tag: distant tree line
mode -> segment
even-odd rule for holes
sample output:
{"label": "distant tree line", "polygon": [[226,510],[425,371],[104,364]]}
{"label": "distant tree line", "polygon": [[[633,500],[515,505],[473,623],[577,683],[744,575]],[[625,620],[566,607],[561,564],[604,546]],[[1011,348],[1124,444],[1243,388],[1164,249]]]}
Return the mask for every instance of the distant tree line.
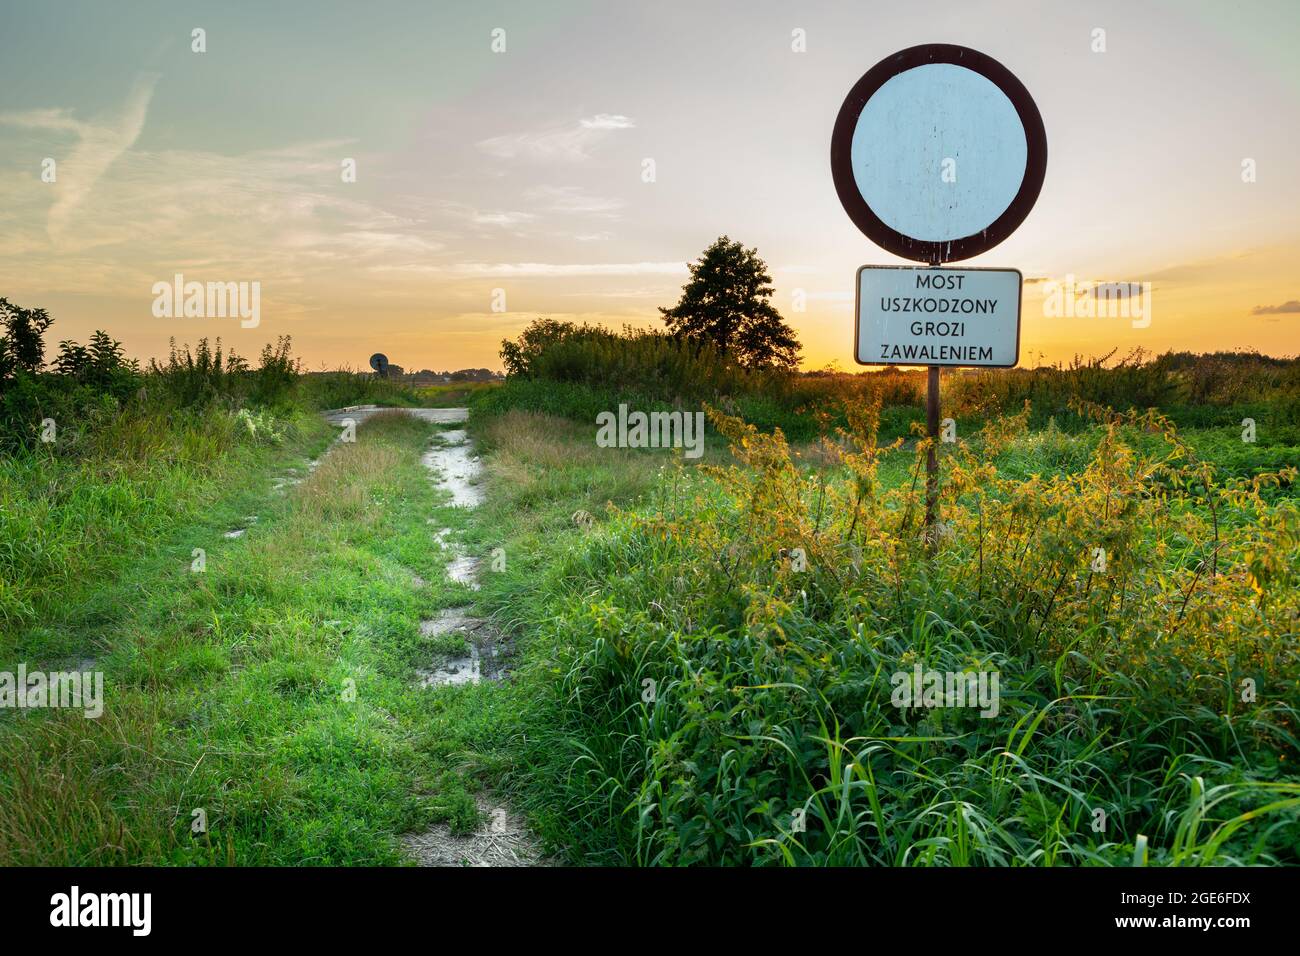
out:
{"label": "distant tree line", "polygon": [[449,382],[457,383],[464,382],[480,382],[498,380],[503,377],[501,372],[485,368],[469,368],[453,371],[436,371],[429,369],[424,369],[414,373],[415,377],[423,379],[439,379]]}
{"label": "distant tree line", "polygon": [[451,371],[436,371],[428,368],[413,372],[409,372],[402,366],[389,362],[382,373],[375,373],[377,377],[402,380],[413,382],[426,382],[459,383],[497,381],[504,378],[502,372],[485,368],[470,368]]}
{"label": "distant tree line", "polygon": [[283,406],[295,401],[300,367],[287,336],[263,347],[257,367],[222,346],[219,338],[213,347],[205,337],[192,352],[188,344],[179,350],[173,340],[166,361],[151,361],[146,369],[125,356],[121,343],[97,329],[86,344],[63,339],[53,359],[47,362],[45,337],[54,321],[45,309],[25,308],[0,297],[0,453],[37,445],[52,421],[60,434],[94,429],[97,424],[118,415],[130,403],[175,409],[201,408],[217,403],[233,409],[246,405]]}

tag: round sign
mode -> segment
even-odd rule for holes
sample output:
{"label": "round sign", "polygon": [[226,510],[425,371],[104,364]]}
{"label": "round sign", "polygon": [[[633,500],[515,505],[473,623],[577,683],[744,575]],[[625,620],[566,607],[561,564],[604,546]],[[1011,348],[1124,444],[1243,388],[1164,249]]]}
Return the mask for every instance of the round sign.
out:
{"label": "round sign", "polygon": [[968,47],[928,43],[898,52],[872,67],[850,90],[835,121],[831,147],[832,176],[841,202],[856,226],[878,245],[901,257],[933,264],[961,260],[983,253],[1008,237],[1024,220],[1041,191],[1046,165],[1046,135],[1038,109],[1022,83],[997,61]]}
{"label": "round sign", "polygon": [[372,369],[378,372],[382,373],[388,368],[388,358],[382,353],[375,353],[370,358],[369,363]]}

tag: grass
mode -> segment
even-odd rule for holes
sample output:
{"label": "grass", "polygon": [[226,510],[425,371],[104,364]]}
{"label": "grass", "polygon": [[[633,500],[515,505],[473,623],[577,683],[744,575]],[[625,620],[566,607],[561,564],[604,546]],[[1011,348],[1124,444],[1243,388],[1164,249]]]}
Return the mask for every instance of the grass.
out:
{"label": "grass", "polygon": [[[462,832],[479,822],[473,796],[483,785],[477,742],[495,739],[503,717],[488,688],[449,689],[434,695],[413,688],[414,670],[435,654],[419,638],[418,621],[467,598],[463,587],[446,583],[428,522],[453,517],[419,461],[435,427],[403,416],[377,416],[358,428],[356,444],[337,444],[303,483],[275,496],[269,484],[289,456],[309,454],[321,445],[317,427],[282,450],[252,450],[232,457],[203,479],[171,515],[112,529],[114,542],[132,544],[82,569],[81,588],[65,581],[39,601],[43,621],[7,632],[0,668],[66,665],[66,657],[92,654],[106,681],[106,713],[98,720],[67,711],[0,713],[0,864],[389,864],[401,862],[399,836],[444,820]],[[259,517],[238,540],[223,538],[233,519],[255,513]],[[206,572],[190,571],[194,547],[206,549]],[[140,496],[158,488],[149,472],[135,489]],[[92,521],[86,538],[101,540]],[[193,830],[202,815],[207,831]]]}
{"label": "grass", "polygon": [[[0,710],[0,864],[379,865],[405,863],[401,837],[442,822],[463,833],[480,824],[476,798],[492,790],[524,810],[549,849],[572,863],[654,865],[1251,865],[1300,863],[1296,595],[1300,534],[1292,466],[1300,442],[1286,415],[1262,403],[1257,443],[1242,443],[1234,404],[1180,432],[1157,414],[1114,416],[1077,402],[1067,423],[990,412],[959,419],[959,442],[943,446],[945,534],[929,554],[918,521],[916,408],[846,402],[835,441],[816,440],[829,423],[801,412],[797,445],[715,411],[704,458],[595,446],[594,413],[640,398],[573,383],[528,381],[394,397],[413,404],[472,403],[471,432],[488,464],[488,501],[475,512],[449,508],[419,460],[439,428],[398,414],[373,417],[347,445],[305,408],[387,400],[385,383],[313,376],[286,387],[296,406],[152,412],[137,404],[56,446],[0,457],[0,669],[90,667],[106,675],[105,715]],[[464,649],[458,639],[422,640],[419,622],[466,603],[517,640],[520,654],[510,683],[417,690],[416,670]],[[899,709],[893,679],[915,668],[1001,677],[997,716],[967,708]],[[480,592],[447,581],[432,532],[445,528],[465,553],[485,561]],[[726,405],[769,426],[795,412],[760,393]],[[1088,554],[1104,541],[1109,571],[1089,571]],[[306,480],[276,493],[271,484],[293,468]]]}
{"label": "grass", "polygon": [[95,591],[83,585],[140,557],[155,538],[214,505],[226,507],[228,521],[249,503],[223,497],[226,489],[239,484],[239,476],[256,462],[264,468],[287,467],[293,456],[318,452],[328,440],[328,427],[311,416],[292,416],[275,421],[266,434],[256,438],[234,412],[217,411],[202,415],[150,413],[120,417],[93,436],[55,454],[43,447],[0,458],[0,654],[11,650],[16,628],[44,618],[58,608],[95,601]]}
{"label": "grass", "polygon": [[401,382],[378,378],[372,374],[347,371],[309,373],[298,378],[298,393],[305,406],[315,409],[333,409],[351,405],[376,404],[388,407],[415,407],[424,404],[415,390]]}
{"label": "grass", "polygon": [[468,382],[437,385],[416,386],[414,390],[419,395],[419,404],[425,407],[463,407],[481,400],[493,390],[500,387],[500,382],[490,381],[488,382]]}
{"label": "grass", "polygon": [[[502,386],[474,399],[487,412],[521,407],[585,421],[625,400],[646,411],[679,405],[696,408],[706,402],[725,409],[766,431],[779,426],[790,441],[814,441],[827,427],[847,425],[846,409],[857,401],[876,401],[880,406],[880,435],[886,439],[908,434],[909,424],[924,415],[926,371],[888,367],[853,375],[831,370],[793,374],[741,367],[707,342],[630,329],[621,332],[539,318],[522,331],[517,341],[503,343],[502,357],[511,373]],[[1288,445],[1300,445],[1300,359],[1269,357],[1247,352],[1199,354],[1169,352],[1157,357],[1139,348],[1125,356],[1110,355],[1033,368],[945,370],[940,383],[942,409],[970,433],[997,416],[1018,414],[1027,401],[1031,407],[1030,425],[1041,429],[1053,418],[1061,428],[1075,433],[1090,423],[1076,408],[1079,402],[1102,404],[1120,411],[1158,408],[1181,428],[1238,425],[1246,416],[1268,424],[1270,433],[1289,432]]]}
{"label": "grass", "polygon": [[[507,688],[507,706],[519,731],[498,743],[502,755],[500,787],[524,811],[548,846],[573,860],[588,860],[581,847],[587,842],[609,840],[608,828],[589,829],[591,810],[567,794],[564,786],[573,745],[559,724],[559,703],[549,689],[557,677],[544,642],[533,639],[560,599],[580,600],[593,585],[562,573],[573,562],[582,562],[593,540],[603,536],[610,502],[633,505],[654,489],[663,459],[647,453],[597,448],[589,432],[573,423],[522,408],[498,416],[474,415],[470,428],[488,463],[487,500],[464,533],[472,552],[486,555],[498,547],[506,560],[500,571],[483,574],[479,604],[500,628],[522,636],[524,665]],[[574,518],[585,513],[593,518],[590,524]]]}
{"label": "grass", "polygon": [[[708,399],[767,432],[779,427],[792,443],[808,446],[830,427],[845,427],[844,405],[860,392],[880,391],[894,403],[881,405],[878,436],[885,442],[900,438],[911,440],[925,423],[925,410],[919,394],[903,390],[891,394],[887,376],[880,376],[882,383],[846,377],[807,380],[795,396],[742,393],[724,400]],[[1253,475],[1300,462],[1300,421],[1284,402],[1261,401],[1221,406],[1177,404],[1166,410],[1187,443],[1203,452],[1224,477]],[[702,399],[674,400],[649,392],[539,379],[516,379],[483,388],[466,398],[483,416],[498,416],[510,410],[528,410],[584,424],[594,422],[597,415],[624,402],[641,411],[703,408]],[[979,407],[977,401],[986,401],[979,393],[962,395],[964,386],[957,380],[945,384],[943,415],[954,417],[959,437],[976,435],[985,425],[1002,417],[997,403],[992,410]],[[1057,411],[1056,415],[1034,405],[1030,419],[1035,431],[1057,437],[1082,436],[1086,442],[1090,423],[1069,405],[1064,390],[1047,405]],[[1242,442],[1243,420],[1248,418],[1257,423],[1253,442]],[[726,445],[711,425],[710,441]]]}
{"label": "grass", "polygon": [[[748,431],[733,463],[713,444],[712,469],[676,468],[669,455],[596,449],[586,428],[529,410],[476,416],[475,431],[491,450],[492,492],[481,535],[517,558],[485,588],[482,602],[527,639],[516,691],[529,736],[516,755],[512,791],[548,838],[578,862],[599,864],[1004,865],[1238,865],[1300,862],[1300,779],[1295,772],[1297,664],[1292,600],[1278,583],[1257,619],[1241,547],[1272,547],[1281,567],[1294,566],[1297,549],[1286,534],[1266,545],[1258,529],[1295,517],[1288,497],[1241,498],[1219,510],[1224,545],[1212,592],[1197,563],[1210,519],[1202,501],[1119,478],[1176,447],[1140,425],[1102,425],[1078,434],[1018,432],[976,441],[945,466],[965,504],[948,503],[956,537],[932,564],[893,530],[904,516],[914,449],[882,453],[849,469],[812,445],[791,471],[770,441]],[[1065,516],[1084,537],[1104,533],[1107,489],[1136,508],[1122,526],[1148,541],[1123,558],[1109,599],[1092,598],[1086,573],[1062,593],[1056,578],[1076,545],[1034,530],[1035,514]],[[918,665],[941,672],[1000,672],[1001,712],[991,721],[961,708],[901,712],[891,699],[891,677]],[[989,522],[1000,502],[1029,520],[976,555],[970,495],[979,493]],[[870,518],[849,529],[854,481],[879,482]],[[797,542],[807,547],[811,573],[799,576],[777,554]],[[1247,703],[1239,692],[1245,675],[1271,690]],[[819,536],[812,528],[821,495],[831,502]],[[576,509],[599,516],[592,528],[573,525]],[[1002,484],[972,476],[992,463]]]}

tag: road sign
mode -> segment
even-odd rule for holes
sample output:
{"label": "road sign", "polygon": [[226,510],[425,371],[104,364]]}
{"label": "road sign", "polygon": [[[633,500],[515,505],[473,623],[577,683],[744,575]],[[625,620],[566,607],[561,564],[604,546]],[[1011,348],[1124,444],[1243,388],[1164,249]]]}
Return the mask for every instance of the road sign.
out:
{"label": "road sign", "polygon": [[843,102],[833,130],[831,156],[833,179],[842,204],[855,224],[878,245],[901,257],[934,264],[973,257],[1000,243],[1023,222],[1040,193],[1046,166],[1046,134],[1037,107],[1021,82],[996,60],[969,48],[945,44],[928,44],[903,50],[878,63],[859,79]]}
{"label": "road sign", "polygon": [[857,273],[855,313],[855,359],[859,364],[1011,367],[1018,363],[1022,274],[1015,269],[942,269],[914,266],[862,266]]}
{"label": "road sign", "polygon": [[999,244],[1021,224],[1039,196],[1046,169],[1046,135],[1038,109],[1022,83],[996,60],[970,48],[945,44],[928,44],[905,49],[879,62],[857,81],[841,106],[832,134],[831,165],[836,192],[851,220],[874,242],[900,257],[928,263],[933,269],[862,267],[857,274],[855,357],[862,364],[923,364],[928,366],[926,524],[932,548],[938,538],[938,444],[940,366],[1014,366],[1018,360],[1021,277],[1016,270],[945,270],[936,267],[978,255]]}

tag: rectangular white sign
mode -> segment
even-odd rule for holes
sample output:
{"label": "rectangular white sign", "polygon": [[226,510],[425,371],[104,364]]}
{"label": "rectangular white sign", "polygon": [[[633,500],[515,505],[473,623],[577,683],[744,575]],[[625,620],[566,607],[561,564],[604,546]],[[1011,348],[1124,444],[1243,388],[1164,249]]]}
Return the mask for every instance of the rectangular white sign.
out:
{"label": "rectangular white sign", "polygon": [[1018,363],[1022,274],[1014,269],[958,269],[923,266],[862,266],[857,273],[855,359],[862,365],[914,365],[1012,367]]}

